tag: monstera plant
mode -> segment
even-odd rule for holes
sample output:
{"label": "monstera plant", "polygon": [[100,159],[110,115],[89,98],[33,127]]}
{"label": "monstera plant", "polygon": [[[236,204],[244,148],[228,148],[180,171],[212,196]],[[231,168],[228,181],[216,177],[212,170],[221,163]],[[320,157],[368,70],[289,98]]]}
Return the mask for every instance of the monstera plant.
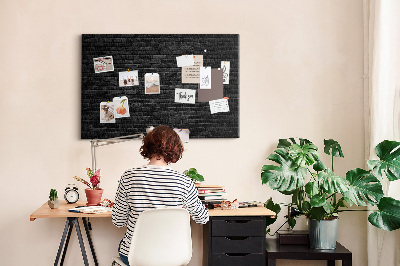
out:
{"label": "monstera plant", "polygon": [[[331,156],[330,169],[320,159],[317,146],[308,140],[291,138],[289,139],[280,139],[276,150],[266,158],[275,163],[263,165],[261,175],[262,183],[286,195],[291,195],[292,199],[288,206],[295,208],[297,214],[319,221],[336,219],[340,212],[349,210],[350,206],[377,206],[376,210],[369,215],[368,219],[371,224],[383,230],[392,231],[400,228],[400,201],[383,195],[382,182],[386,177],[390,182],[400,179],[400,142],[386,140],[378,144],[375,149],[378,160],[368,160],[368,170],[358,168],[348,171],[344,177],[335,174],[333,164],[335,157],[344,157],[340,144],[332,139],[324,140],[324,152]],[[270,200],[266,203],[266,207],[277,212],[281,207]],[[295,224],[295,218],[290,218],[289,223],[292,228]],[[270,224],[277,219],[269,219]]]}

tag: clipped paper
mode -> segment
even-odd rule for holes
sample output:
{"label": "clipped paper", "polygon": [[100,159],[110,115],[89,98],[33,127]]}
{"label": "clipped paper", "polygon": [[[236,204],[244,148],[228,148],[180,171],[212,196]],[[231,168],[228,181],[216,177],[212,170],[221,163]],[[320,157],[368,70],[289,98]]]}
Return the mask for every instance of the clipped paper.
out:
{"label": "clipped paper", "polygon": [[125,96],[121,96],[123,97],[114,97],[113,100],[114,105],[115,109],[115,118],[131,117],[130,116],[129,109],[128,98]]}
{"label": "clipped paper", "polygon": [[115,123],[114,103],[112,102],[101,102],[100,105],[100,123]]}
{"label": "clipped paper", "polygon": [[222,99],[221,99],[210,101],[209,102],[211,114],[213,114],[221,112],[229,112],[229,108],[228,99],[224,99],[226,98]]}
{"label": "clipped paper", "polygon": [[200,67],[200,89],[211,89],[211,67]]}
{"label": "clipped paper", "polygon": [[192,66],[194,65],[194,58],[193,54],[191,55],[184,55],[177,57],[176,58],[177,62],[177,66],[179,67]]}
{"label": "clipped paper", "polygon": [[120,87],[131,86],[139,85],[138,74],[138,70],[134,70],[136,71],[131,71],[119,72],[119,85]]}
{"label": "clipped paper", "polygon": [[189,129],[182,129],[174,128],[174,131],[178,134],[180,138],[183,143],[188,143],[189,141],[189,136],[190,132]]}
{"label": "clipped paper", "polygon": [[145,94],[160,94],[160,81],[159,74],[157,73],[146,73],[145,76]]}
{"label": "clipped paper", "polygon": [[194,65],[190,66],[182,67],[182,83],[200,84],[200,67],[204,66],[203,65],[203,55],[194,55]]}
{"label": "clipped paper", "polygon": [[111,71],[114,71],[113,60],[112,56],[107,56],[103,57],[93,58],[94,66],[95,73],[99,73]]}
{"label": "clipped paper", "polygon": [[188,89],[182,89],[176,88],[175,91],[175,102],[180,103],[182,103],[195,104],[195,100],[196,90]]}
{"label": "clipped paper", "polygon": [[229,84],[230,65],[230,62],[228,61],[221,61],[221,68],[223,71],[223,84]]}
{"label": "clipped paper", "polygon": [[223,92],[223,73],[221,69],[212,69],[211,74],[212,72],[212,77],[211,75],[212,80],[211,85],[211,89],[200,89],[198,90],[198,94],[197,101],[200,102],[208,102],[208,101],[220,99],[224,97]]}

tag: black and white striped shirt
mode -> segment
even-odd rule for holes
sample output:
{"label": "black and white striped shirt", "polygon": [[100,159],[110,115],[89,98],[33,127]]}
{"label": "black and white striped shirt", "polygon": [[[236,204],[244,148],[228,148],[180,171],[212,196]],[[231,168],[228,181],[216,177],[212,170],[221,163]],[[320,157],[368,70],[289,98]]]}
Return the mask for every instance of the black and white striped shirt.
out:
{"label": "black and white striped shirt", "polygon": [[183,206],[190,214],[193,220],[197,223],[205,224],[209,219],[208,211],[198,198],[198,192],[191,179],[185,175],[172,169],[167,166],[161,166],[148,165],[141,167],[127,170],[121,177],[115,199],[115,202],[112,211],[112,221],[115,226],[120,227],[128,226],[126,233],[123,238],[119,252],[126,256],[128,256],[131,239],[133,234],[136,221],[140,213],[145,210],[155,208],[161,208]]}

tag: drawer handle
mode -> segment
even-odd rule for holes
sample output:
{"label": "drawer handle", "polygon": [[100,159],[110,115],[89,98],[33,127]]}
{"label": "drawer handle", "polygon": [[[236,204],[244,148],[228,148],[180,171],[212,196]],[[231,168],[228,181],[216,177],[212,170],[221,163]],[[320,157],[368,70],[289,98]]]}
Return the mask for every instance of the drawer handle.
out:
{"label": "drawer handle", "polygon": [[232,237],[224,237],[228,240],[245,240],[249,238],[249,237],[234,236],[230,236]]}
{"label": "drawer handle", "polygon": [[249,255],[251,253],[225,253],[226,256],[233,257],[245,257]]}
{"label": "drawer handle", "polygon": [[226,223],[246,223],[250,222],[250,220],[225,220]]}

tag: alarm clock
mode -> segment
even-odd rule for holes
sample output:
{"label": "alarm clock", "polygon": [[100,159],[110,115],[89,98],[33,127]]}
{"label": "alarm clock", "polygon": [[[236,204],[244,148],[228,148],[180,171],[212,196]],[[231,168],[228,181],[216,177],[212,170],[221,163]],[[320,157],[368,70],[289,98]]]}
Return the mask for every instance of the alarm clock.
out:
{"label": "alarm clock", "polygon": [[64,198],[67,202],[68,203],[76,203],[78,201],[79,197],[78,189],[75,184],[68,184],[68,185],[65,189]]}

